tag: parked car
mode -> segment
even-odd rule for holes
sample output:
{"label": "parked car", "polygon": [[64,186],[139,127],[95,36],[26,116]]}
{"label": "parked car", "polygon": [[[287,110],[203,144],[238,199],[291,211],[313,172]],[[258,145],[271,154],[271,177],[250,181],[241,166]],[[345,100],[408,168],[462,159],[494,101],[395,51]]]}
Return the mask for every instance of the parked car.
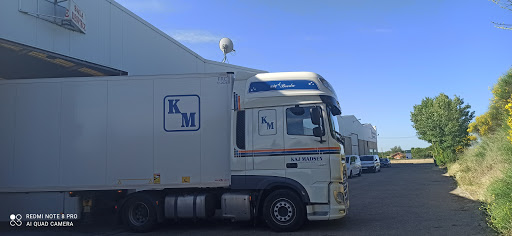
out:
{"label": "parked car", "polygon": [[381,167],[380,162],[378,155],[364,155],[360,157],[362,168],[364,170],[373,171],[374,173],[379,172]]}
{"label": "parked car", "polygon": [[362,169],[360,157],[357,155],[350,155],[346,156],[346,163],[348,175],[348,178],[352,178],[355,173],[357,176],[361,176],[362,172]]}
{"label": "parked car", "polygon": [[391,167],[391,163],[389,159],[387,158],[380,158],[380,163],[381,167]]}

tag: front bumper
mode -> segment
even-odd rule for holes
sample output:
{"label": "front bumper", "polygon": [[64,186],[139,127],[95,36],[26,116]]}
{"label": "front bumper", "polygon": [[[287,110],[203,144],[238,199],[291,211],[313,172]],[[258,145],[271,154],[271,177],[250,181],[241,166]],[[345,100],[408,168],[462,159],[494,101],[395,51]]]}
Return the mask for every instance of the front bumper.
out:
{"label": "front bumper", "polygon": [[374,166],[362,166],[362,169],[365,170],[373,170],[377,168]]}
{"label": "front bumper", "polygon": [[334,182],[329,184],[329,204],[315,204],[307,206],[307,214],[308,220],[312,221],[319,220],[331,220],[338,219],[344,217],[347,213],[349,205],[349,191],[347,182],[344,183],[346,184]]}

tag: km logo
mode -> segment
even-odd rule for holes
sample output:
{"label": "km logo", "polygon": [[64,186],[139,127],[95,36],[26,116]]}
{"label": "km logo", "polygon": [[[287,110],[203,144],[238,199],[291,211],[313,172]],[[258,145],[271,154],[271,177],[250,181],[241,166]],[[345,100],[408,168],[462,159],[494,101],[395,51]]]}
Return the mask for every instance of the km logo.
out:
{"label": "km logo", "polygon": [[267,130],[272,129],[274,129],[274,122],[269,122],[265,119],[267,119],[267,116],[263,116],[262,118],[261,116],[261,124],[266,124]]}
{"label": "km logo", "polygon": [[199,130],[200,126],[200,99],[198,95],[184,95],[174,96],[170,95],[165,97],[164,102],[164,129],[169,132],[188,131],[195,131]]}

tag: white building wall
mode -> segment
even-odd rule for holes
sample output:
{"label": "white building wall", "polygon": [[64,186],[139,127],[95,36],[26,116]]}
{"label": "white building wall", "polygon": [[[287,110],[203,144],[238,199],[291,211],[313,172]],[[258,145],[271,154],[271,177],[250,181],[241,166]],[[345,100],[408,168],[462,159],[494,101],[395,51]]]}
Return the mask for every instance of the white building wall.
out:
{"label": "white building wall", "polygon": [[[350,137],[352,145],[352,154],[357,155],[361,155],[362,150],[366,147],[360,147],[360,140],[362,140],[370,142],[377,143],[377,132],[375,127],[370,124],[361,124],[355,116],[351,115],[345,116],[340,116],[338,120],[339,120],[339,124],[342,136]],[[376,148],[370,148],[372,149],[377,149]],[[378,150],[373,150],[376,152]]]}
{"label": "white building wall", "polygon": [[264,71],[254,69],[213,62],[203,58],[119,4],[112,0],[74,0],[86,15],[87,32],[85,34],[69,30],[44,20],[19,11],[20,6],[25,10],[37,12],[37,2],[46,0],[1,0],[0,5],[0,38],[5,39],[82,60],[125,71],[131,75],[196,73],[201,72],[232,71],[242,71],[262,72]]}

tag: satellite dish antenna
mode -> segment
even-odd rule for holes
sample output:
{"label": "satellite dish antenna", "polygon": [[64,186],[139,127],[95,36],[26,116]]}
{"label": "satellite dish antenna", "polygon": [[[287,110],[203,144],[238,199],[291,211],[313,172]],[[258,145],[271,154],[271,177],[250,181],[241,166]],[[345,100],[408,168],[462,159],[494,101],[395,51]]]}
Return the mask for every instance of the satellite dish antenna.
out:
{"label": "satellite dish antenna", "polygon": [[235,51],[233,47],[233,42],[228,38],[222,38],[219,43],[219,47],[222,52],[223,52],[224,56],[222,62],[225,63],[227,59],[227,54],[233,51]]}

